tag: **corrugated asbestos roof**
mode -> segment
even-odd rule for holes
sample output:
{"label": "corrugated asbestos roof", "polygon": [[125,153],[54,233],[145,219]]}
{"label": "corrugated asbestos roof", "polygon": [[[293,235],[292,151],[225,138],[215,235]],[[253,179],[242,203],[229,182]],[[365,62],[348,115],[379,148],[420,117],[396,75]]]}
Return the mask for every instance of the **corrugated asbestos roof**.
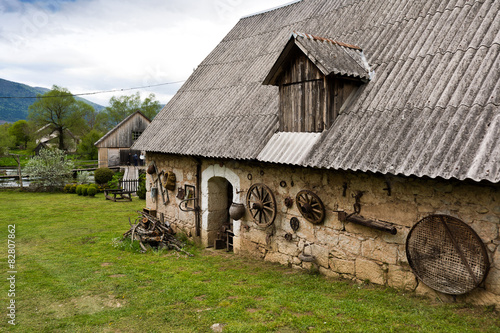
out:
{"label": "corrugated asbestos roof", "polygon": [[274,134],[262,151],[258,155],[257,160],[265,162],[300,165],[310,152],[322,134],[318,133],[279,132],[279,133]]}
{"label": "corrugated asbestos roof", "polygon": [[276,81],[279,76],[281,68],[288,58],[293,45],[296,45],[317,67],[321,71],[323,75],[328,76],[332,74],[339,76],[358,78],[364,80],[370,80],[370,69],[362,50],[357,46],[335,41],[331,39],[294,31],[291,36],[289,41],[262,83],[268,85],[268,84],[277,85]]}
{"label": "corrugated asbestos roof", "polygon": [[[256,159],[321,168],[360,171],[387,174],[482,180],[499,183],[500,176],[500,1],[488,0],[304,0],[278,9],[243,18],[201,64],[138,140],[133,147],[149,151],[223,158]],[[373,74],[370,81],[362,86],[331,127],[309,146],[308,155],[294,158],[293,149],[303,152],[304,147],[298,145],[273,159],[271,143],[279,144],[286,136],[274,136],[278,128],[278,87],[261,85],[287,43],[295,30],[361,47]]]}
{"label": "corrugated asbestos roof", "polygon": [[320,37],[304,33],[295,32],[294,35],[297,45],[316,63],[325,76],[332,74],[347,76],[364,79],[369,79],[369,74],[370,70],[361,49],[356,46],[332,40],[332,39]]}

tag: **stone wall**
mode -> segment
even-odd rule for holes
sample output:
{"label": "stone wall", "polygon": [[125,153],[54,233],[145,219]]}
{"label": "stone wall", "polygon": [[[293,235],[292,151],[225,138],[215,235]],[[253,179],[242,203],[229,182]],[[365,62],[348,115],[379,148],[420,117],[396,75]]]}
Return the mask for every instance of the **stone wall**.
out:
{"label": "stone wall", "polygon": [[146,207],[153,210],[157,210],[158,214],[163,213],[166,220],[170,221],[176,231],[182,232],[191,237],[195,236],[195,212],[186,212],[179,209],[179,204],[183,201],[177,197],[177,192],[179,188],[185,189],[185,185],[196,186],[196,160],[190,157],[172,156],[161,154],[146,153],[146,165],[154,160],[158,171],[173,172],[176,176],[176,188],[172,191],[165,191],[168,196],[168,203],[164,206],[162,197],[160,194],[155,198],[150,197],[151,186],[156,186],[156,176],[147,174],[146,179],[146,187],[147,191],[146,200]]}
{"label": "stone wall", "polygon": [[[253,183],[264,183],[273,191],[277,204],[277,214],[274,224],[266,228],[259,228],[248,213],[239,221],[233,221],[235,230],[234,249],[236,253],[252,256],[302,269],[317,269],[325,275],[390,286],[398,289],[411,290],[445,300],[452,300],[449,296],[436,292],[417,281],[408,264],[405,249],[406,239],[412,226],[425,217],[432,214],[444,214],[459,218],[474,229],[487,247],[491,268],[485,281],[480,287],[465,295],[459,296],[458,300],[480,304],[500,304],[500,187],[497,185],[369,174],[254,163],[203,159],[200,164],[205,177],[201,181],[205,186],[211,177],[225,177],[234,186],[234,202],[245,202],[246,192]],[[327,210],[323,224],[313,225],[302,217],[295,202],[291,208],[287,208],[284,203],[286,196],[295,199],[296,194],[303,189],[311,190],[319,196]],[[154,158],[159,169],[172,170],[177,174],[177,186],[195,185],[196,162],[193,158],[148,154],[148,159]],[[354,212],[354,196],[363,191],[360,201],[362,217],[393,223],[397,230],[396,235],[351,223],[344,223],[339,220],[337,211]],[[178,201],[171,191],[169,204],[165,207],[157,207],[179,228],[194,236],[194,212],[184,213],[178,209]],[[290,222],[291,217],[299,218],[300,228],[295,232],[291,229]],[[312,263],[300,260],[302,252],[315,256],[316,261]],[[208,193],[204,193],[201,200],[202,214],[207,214],[205,202],[209,200]],[[148,195],[147,206],[155,209],[155,204]],[[285,240],[286,233],[293,235],[290,241]]]}

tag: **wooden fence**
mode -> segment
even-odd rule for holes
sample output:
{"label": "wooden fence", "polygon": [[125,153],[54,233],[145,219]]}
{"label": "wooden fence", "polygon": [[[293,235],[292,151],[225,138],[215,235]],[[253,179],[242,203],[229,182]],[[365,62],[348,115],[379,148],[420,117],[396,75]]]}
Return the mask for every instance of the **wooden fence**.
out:
{"label": "wooden fence", "polygon": [[138,188],[139,182],[139,180],[138,179],[135,179],[131,180],[121,180],[119,186],[120,184],[120,188],[124,189],[125,191],[136,192]]}

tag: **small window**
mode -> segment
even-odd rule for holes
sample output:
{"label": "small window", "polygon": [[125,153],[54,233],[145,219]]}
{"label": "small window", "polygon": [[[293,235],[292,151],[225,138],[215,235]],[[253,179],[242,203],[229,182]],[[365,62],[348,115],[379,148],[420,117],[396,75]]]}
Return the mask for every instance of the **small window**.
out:
{"label": "small window", "polygon": [[132,137],[133,141],[136,141],[142,133],[143,132],[133,131],[132,133]]}

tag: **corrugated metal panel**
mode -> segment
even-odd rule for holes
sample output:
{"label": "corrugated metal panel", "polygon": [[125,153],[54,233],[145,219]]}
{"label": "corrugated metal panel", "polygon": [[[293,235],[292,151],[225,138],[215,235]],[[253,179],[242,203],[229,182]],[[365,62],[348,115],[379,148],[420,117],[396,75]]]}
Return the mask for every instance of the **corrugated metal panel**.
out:
{"label": "corrugated metal panel", "polygon": [[[500,1],[480,0],[304,0],[285,7],[244,18],[235,26],[198,68],[140,138],[136,146],[158,152],[244,159],[263,157],[267,160],[314,167],[366,171],[380,173],[463,179],[484,180],[497,183],[500,179]],[[307,147],[309,155],[293,158],[293,148],[285,153],[275,151],[283,138],[274,136],[278,126],[278,88],[260,85],[287,43],[293,31],[302,31],[359,46],[363,51],[374,75],[369,82],[361,87],[330,129],[318,137],[316,144]]]}
{"label": "corrugated metal panel", "polygon": [[303,161],[307,156],[310,151],[311,151],[321,135],[321,133],[299,133],[281,132],[273,135],[267,144],[257,157],[258,160],[266,162],[285,164],[301,165]]}

